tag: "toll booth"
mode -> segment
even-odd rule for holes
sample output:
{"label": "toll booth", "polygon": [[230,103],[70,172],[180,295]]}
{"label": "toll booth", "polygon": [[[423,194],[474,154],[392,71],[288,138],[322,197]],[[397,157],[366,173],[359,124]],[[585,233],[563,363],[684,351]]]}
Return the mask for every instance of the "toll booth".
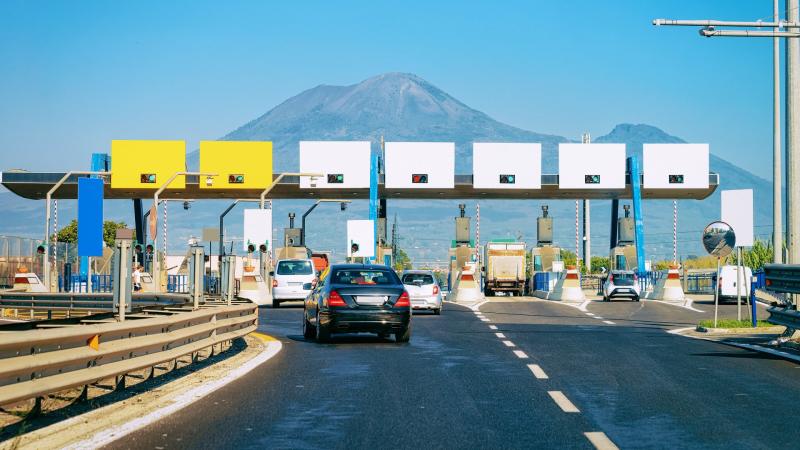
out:
{"label": "toll booth", "polygon": [[635,225],[634,218],[630,216],[630,205],[623,205],[624,213],[624,217],[618,218],[616,245],[610,250],[610,258],[611,270],[635,270],[637,267],[637,261],[635,241]]}
{"label": "toll booth", "polygon": [[562,260],[560,254],[561,248],[553,245],[553,219],[549,216],[548,205],[542,205],[542,216],[537,218],[537,246],[531,249],[531,268],[532,272],[551,272],[553,269],[553,262]]}
{"label": "toll booth", "polygon": [[451,287],[462,268],[469,262],[474,261],[475,250],[474,246],[474,242],[471,238],[470,222],[471,218],[465,215],[466,204],[459,204],[459,216],[455,217],[455,240],[453,240],[449,253],[450,267],[449,265],[448,285]]}

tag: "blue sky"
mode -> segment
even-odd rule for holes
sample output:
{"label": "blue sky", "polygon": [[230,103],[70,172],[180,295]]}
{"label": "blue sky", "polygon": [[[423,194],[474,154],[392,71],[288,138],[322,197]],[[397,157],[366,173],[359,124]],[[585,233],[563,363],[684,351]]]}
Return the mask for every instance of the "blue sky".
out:
{"label": "blue sky", "polygon": [[768,179],[771,174],[771,39],[700,38],[695,28],[652,27],[652,18],[712,18],[736,20],[771,19],[772,2],[719,0],[623,1],[392,2],[322,1],[286,2],[248,1],[200,2],[15,1],[3,0],[0,11],[0,170],[19,167],[36,170],[87,169],[91,152],[108,151],[112,139],[185,139],[192,149],[200,139],[215,139],[260,115],[287,98],[319,84],[352,84],[385,71],[414,72],[467,104],[501,121],[523,128],[577,139],[584,130],[600,137],[620,122],[649,123],[692,142],[711,142],[713,152]]}

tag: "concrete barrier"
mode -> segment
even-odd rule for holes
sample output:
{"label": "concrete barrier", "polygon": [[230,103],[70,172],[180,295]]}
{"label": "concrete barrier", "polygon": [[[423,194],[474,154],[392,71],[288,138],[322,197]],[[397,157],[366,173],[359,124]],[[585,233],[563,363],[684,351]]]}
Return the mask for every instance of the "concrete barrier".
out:
{"label": "concrete barrier", "polygon": [[582,302],[586,300],[585,295],[580,285],[580,275],[578,271],[574,266],[570,266],[562,274],[558,280],[552,292],[546,298],[550,300],[570,302]]}
{"label": "concrete barrier", "polygon": [[476,302],[484,299],[484,295],[481,291],[476,275],[476,267],[474,263],[467,263],[459,273],[453,286],[451,291],[448,295],[448,300],[456,302]]}
{"label": "concrete barrier", "polygon": [[682,303],[686,301],[686,298],[683,289],[679,272],[677,268],[673,267],[668,270],[666,275],[660,278],[657,282],[652,292],[647,294],[646,299],[659,300],[671,302]]}

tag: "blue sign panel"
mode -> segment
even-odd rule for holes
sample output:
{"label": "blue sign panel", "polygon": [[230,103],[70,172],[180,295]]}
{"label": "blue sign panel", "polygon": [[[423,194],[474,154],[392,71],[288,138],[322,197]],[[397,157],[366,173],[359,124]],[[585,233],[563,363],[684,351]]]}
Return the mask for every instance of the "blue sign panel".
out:
{"label": "blue sign panel", "polygon": [[103,180],[95,178],[79,178],[78,183],[78,256],[102,256],[103,242]]}

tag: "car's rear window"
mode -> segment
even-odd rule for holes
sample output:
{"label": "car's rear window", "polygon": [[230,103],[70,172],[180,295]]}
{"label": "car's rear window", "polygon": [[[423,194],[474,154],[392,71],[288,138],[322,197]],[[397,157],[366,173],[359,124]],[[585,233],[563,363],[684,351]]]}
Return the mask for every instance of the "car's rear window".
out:
{"label": "car's rear window", "polygon": [[312,265],[310,261],[280,261],[275,272],[279,275],[308,275],[313,274],[313,269]]}
{"label": "car's rear window", "polygon": [[630,273],[617,273],[613,274],[613,284],[620,285],[634,285],[634,274]]}
{"label": "car's rear window", "polygon": [[369,285],[389,285],[398,284],[399,280],[396,274],[391,271],[375,269],[339,269],[333,273],[332,280],[334,284]]}
{"label": "car's rear window", "polygon": [[402,275],[402,280],[403,284],[415,284],[430,285],[434,283],[434,280],[432,276],[428,274],[416,274],[411,273]]}

